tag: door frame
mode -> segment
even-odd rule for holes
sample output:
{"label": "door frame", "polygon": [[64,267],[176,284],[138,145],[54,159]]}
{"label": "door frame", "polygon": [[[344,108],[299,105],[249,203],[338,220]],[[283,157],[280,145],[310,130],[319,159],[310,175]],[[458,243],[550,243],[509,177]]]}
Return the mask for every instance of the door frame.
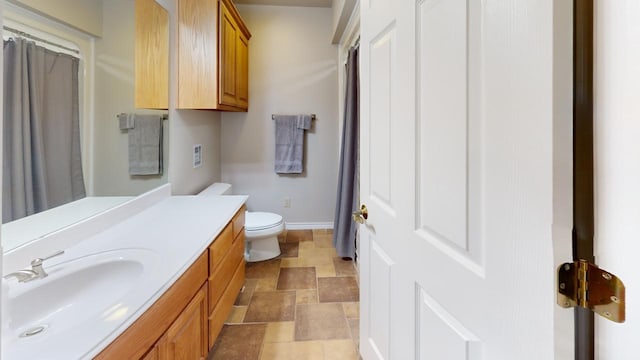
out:
{"label": "door frame", "polygon": [[[593,121],[594,97],[593,93],[594,73],[594,7],[593,0],[573,0],[573,7],[574,16],[573,27],[573,134],[573,219],[574,225],[572,233],[573,247],[573,261],[583,259],[595,264],[594,249],[594,127]],[[575,338],[575,359],[584,360],[594,360],[594,315],[592,311],[577,306],[574,310]]]}

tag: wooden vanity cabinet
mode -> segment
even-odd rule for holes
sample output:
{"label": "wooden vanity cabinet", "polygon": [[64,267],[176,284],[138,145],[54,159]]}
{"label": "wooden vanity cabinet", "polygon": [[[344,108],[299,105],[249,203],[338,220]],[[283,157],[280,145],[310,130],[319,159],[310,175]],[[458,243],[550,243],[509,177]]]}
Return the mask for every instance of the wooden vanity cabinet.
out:
{"label": "wooden vanity cabinet", "polygon": [[243,206],[210,245],[175,283],[138,319],[94,359],[186,360],[198,360],[206,358],[232,309],[233,304],[243,285],[245,272],[244,251],[244,223],[245,207]]}
{"label": "wooden vanity cabinet", "polygon": [[160,355],[159,344],[157,344],[141,359],[144,360],[158,360],[160,359]]}
{"label": "wooden vanity cabinet", "polygon": [[208,354],[208,327],[207,316],[208,312],[207,291],[206,283],[196,295],[185,309],[169,328],[152,351],[153,352],[157,347],[158,356],[158,360],[189,360],[206,359]]}
{"label": "wooden vanity cabinet", "polygon": [[169,16],[167,11],[154,0],[135,0],[135,7],[135,95],[135,108],[168,109],[169,85]]}
{"label": "wooden vanity cabinet", "polygon": [[[213,347],[215,341],[231,311],[234,302],[244,283],[245,273],[244,246],[244,223],[245,207],[243,206],[226,227],[218,238],[209,248],[210,259],[209,266],[209,337],[209,350]],[[221,249],[228,249],[222,253]]]}
{"label": "wooden vanity cabinet", "polygon": [[249,102],[248,89],[248,48],[251,35],[231,0],[178,0],[178,109],[205,109],[229,111],[247,111]]}

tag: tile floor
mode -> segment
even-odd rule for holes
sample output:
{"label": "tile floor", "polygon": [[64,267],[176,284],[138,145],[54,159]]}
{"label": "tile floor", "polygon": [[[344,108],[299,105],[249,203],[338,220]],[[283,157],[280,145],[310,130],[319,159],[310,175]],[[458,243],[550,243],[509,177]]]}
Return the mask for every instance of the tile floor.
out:
{"label": "tile floor", "polygon": [[247,263],[245,289],[237,298],[231,314],[209,356],[209,360],[288,360],[354,360],[361,359],[357,352],[359,317],[359,292],[356,271],[352,262],[337,257],[332,242],[331,230],[291,230],[280,236],[282,255],[276,259],[255,263]]}

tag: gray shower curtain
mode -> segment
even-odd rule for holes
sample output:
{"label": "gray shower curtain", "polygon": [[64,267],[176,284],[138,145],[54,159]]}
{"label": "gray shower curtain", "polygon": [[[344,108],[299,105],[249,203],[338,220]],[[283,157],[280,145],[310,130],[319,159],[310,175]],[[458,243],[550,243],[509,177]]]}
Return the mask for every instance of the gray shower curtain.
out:
{"label": "gray shower curtain", "polygon": [[56,53],[21,38],[6,40],[4,44],[3,176],[2,198],[3,206],[3,223],[42,211],[84,197],[85,191],[80,150],[78,75],[79,59],[68,55]]}
{"label": "gray shower curtain", "polygon": [[339,256],[355,259],[355,241],[356,225],[351,215],[358,207],[358,196],[359,190],[358,181],[359,113],[359,85],[358,45],[349,50],[346,75],[347,80],[343,130],[341,148],[337,198],[334,225],[333,242]]}

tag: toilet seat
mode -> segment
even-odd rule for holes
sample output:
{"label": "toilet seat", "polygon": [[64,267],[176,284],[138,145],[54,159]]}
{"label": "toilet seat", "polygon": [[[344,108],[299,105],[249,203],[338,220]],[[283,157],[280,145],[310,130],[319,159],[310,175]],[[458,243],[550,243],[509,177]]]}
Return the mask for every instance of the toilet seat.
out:
{"label": "toilet seat", "polygon": [[245,214],[245,230],[248,232],[253,232],[271,229],[279,226],[283,224],[283,220],[282,216],[273,213],[263,212],[250,212],[246,211]]}

